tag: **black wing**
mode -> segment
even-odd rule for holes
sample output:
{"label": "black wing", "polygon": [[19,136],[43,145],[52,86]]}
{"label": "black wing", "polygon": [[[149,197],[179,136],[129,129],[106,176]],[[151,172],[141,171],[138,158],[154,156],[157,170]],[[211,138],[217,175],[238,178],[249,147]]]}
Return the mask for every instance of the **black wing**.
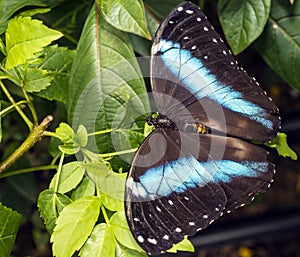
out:
{"label": "black wing", "polygon": [[270,140],[276,136],[280,123],[278,115],[278,109],[272,101],[254,79],[248,76],[246,72],[238,66],[230,51],[199,8],[190,2],[185,2],[174,9],[161,24],[157,32],[153,43],[151,73],[152,87],[159,112],[167,116],[171,119],[187,119],[187,111],[193,119],[211,128],[231,135],[263,142]]}
{"label": "black wing", "polygon": [[177,130],[170,130],[156,129],[144,141],[137,152],[127,179],[125,193],[125,207],[128,223],[134,237],[143,249],[149,254],[155,255],[165,251],[183,239],[185,235],[194,235],[197,231],[206,227],[212,222],[223,214],[251,201],[256,194],[266,191],[272,181],[274,170],[274,166],[266,160],[267,153],[264,149],[235,138],[181,132]]}

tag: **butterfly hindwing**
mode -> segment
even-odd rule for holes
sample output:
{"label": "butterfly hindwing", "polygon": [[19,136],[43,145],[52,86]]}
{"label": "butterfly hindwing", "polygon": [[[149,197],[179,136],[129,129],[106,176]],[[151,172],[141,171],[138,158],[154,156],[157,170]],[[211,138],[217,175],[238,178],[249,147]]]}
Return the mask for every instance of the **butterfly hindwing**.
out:
{"label": "butterfly hindwing", "polygon": [[[176,114],[176,118],[185,115],[181,113],[182,108],[177,105],[177,101],[183,104],[189,111],[194,119],[211,128],[234,136],[261,141],[267,141],[275,136],[280,123],[278,115],[278,109],[272,101],[258,85],[254,78],[249,77],[247,73],[241,68],[237,64],[230,51],[199,8],[193,4],[185,2],[173,10],[165,19],[160,26],[154,40],[152,50],[152,62],[151,69],[152,88],[156,95],[165,94],[168,99],[163,96],[155,97],[159,112],[164,114],[171,118]],[[220,110],[225,116],[220,120]]]}
{"label": "butterfly hindwing", "polygon": [[[126,199],[126,213],[129,225],[136,240],[149,254],[157,254],[168,249],[183,239],[185,235],[194,235],[197,231],[206,227],[213,221],[221,216],[224,212],[231,211],[243,204],[250,202],[255,195],[265,191],[268,187],[274,174],[274,166],[266,160],[267,153],[264,149],[235,138],[189,133],[173,130],[155,129],[146,139],[139,148],[128,176],[125,193]],[[154,145],[163,145],[158,154]],[[218,147],[217,152],[213,147]]]}

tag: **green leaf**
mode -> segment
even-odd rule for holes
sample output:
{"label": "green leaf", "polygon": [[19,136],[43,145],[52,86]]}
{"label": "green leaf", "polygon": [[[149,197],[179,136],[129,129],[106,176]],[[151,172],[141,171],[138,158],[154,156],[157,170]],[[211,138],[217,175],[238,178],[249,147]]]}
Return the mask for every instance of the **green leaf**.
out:
{"label": "green leaf", "polygon": [[73,130],[67,123],[61,122],[58,128],[56,128],[55,132],[58,138],[65,144],[72,144],[73,142]]}
{"label": "green leaf", "polygon": [[13,210],[4,206],[3,207],[0,201],[0,256],[5,257],[9,257],[16,238],[17,233],[22,217],[20,214]]}
{"label": "green leaf", "polygon": [[144,0],[144,2],[150,10],[156,17],[156,19],[162,20],[174,7],[183,2],[182,1],[182,0],[163,1],[159,0]]}
{"label": "green leaf", "polygon": [[106,164],[102,161],[101,160],[97,160],[97,161],[82,163],[81,166],[86,169],[87,172],[96,176],[102,177],[106,177],[108,175],[109,169]]}
{"label": "green leaf", "polygon": [[142,0],[117,0],[113,1],[107,0],[97,0],[98,5],[101,12],[106,21],[115,27],[123,31],[130,32],[139,35],[148,39],[152,39],[147,29],[147,24],[145,16],[144,6]]}
{"label": "green leaf", "polygon": [[247,0],[243,1],[237,0],[219,0],[218,3],[218,11],[220,19],[221,24],[227,41],[235,55],[241,52],[251,44],[255,40],[259,37],[262,32],[267,21],[270,10],[271,0],[263,0],[259,1],[255,0]]}
{"label": "green leaf", "polygon": [[52,157],[56,157],[60,155],[61,153],[59,149],[59,146],[61,143],[60,139],[59,139],[55,137],[51,137],[48,147],[48,151],[49,153]]}
{"label": "green leaf", "polygon": [[170,249],[166,252],[176,253],[177,251],[194,252],[195,252],[194,246],[192,244],[187,238],[186,236],[182,241],[176,244]]}
{"label": "green leaf", "polygon": [[290,5],[288,1],[273,0],[269,19],[263,34],[257,42],[256,46],[259,52],[270,67],[284,80],[291,86],[300,91],[300,75],[298,67],[300,67],[300,47],[299,26],[296,24],[300,24],[300,1],[295,1],[294,5]]}
{"label": "green leaf", "polygon": [[80,249],[90,235],[97,220],[99,215],[101,203],[100,198],[93,196],[86,196],[88,197],[81,198],[73,202],[64,208],[61,213],[57,220],[53,233],[51,237],[51,241],[53,244],[53,254],[58,257],[68,257],[72,256],[75,251]]}
{"label": "green leaf", "polygon": [[65,1],[66,0],[1,0],[0,3],[0,34],[2,34],[5,30],[10,17],[19,10],[26,6],[40,6],[42,7],[53,6]]}
{"label": "green leaf", "polygon": [[146,137],[153,131],[154,127],[149,125],[148,123],[145,123],[144,132],[144,137]]}
{"label": "green leaf", "polygon": [[[84,125],[89,133],[105,130],[112,128],[122,128],[128,125],[128,121],[134,121],[136,117],[149,112],[149,102],[143,78],[131,47],[124,33],[116,29],[107,23],[102,16],[98,14],[97,9],[93,7],[88,17],[78,44],[76,55],[74,60],[70,77],[70,82],[68,108],[69,121],[77,128],[80,124]],[[96,143],[102,153],[107,153],[112,151],[127,150],[129,149],[118,149],[114,150],[114,143],[119,142],[118,131],[114,131],[113,135],[105,133],[96,136]],[[99,149],[90,149],[96,153]]]}
{"label": "green leaf", "polygon": [[59,150],[64,153],[69,155],[73,155],[77,153],[80,149],[80,147],[77,147],[73,145],[61,145],[57,147],[59,148]]}
{"label": "green leaf", "polygon": [[47,229],[50,234],[51,234],[55,226],[55,224],[60,213],[64,208],[72,202],[72,200],[66,196],[59,193],[54,192],[52,189],[47,189],[40,193],[38,200],[38,206],[40,213],[40,215],[43,219]]}
{"label": "green leaf", "polygon": [[120,243],[126,247],[140,252],[144,252],[144,251],[137,243],[133,237],[131,232],[128,226],[125,214],[125,212],[120,211],[122,212],[117,212],[111,216],[110,221],[110,225],[112,226],[115,236],[119,243]]}
{"label": "green leaf", "polygon": [[5,64],[6,69],[10,69],[16,66],[24,63],[28,60],[34,57],[34,54],[41,51],[44,47],[48,45],[53,41],[58,39],[63,36],[60,32],[50,29],[43,25],[41,21],[37,20],[33,20],[28,17],[17,17],[9,21],[8,27],[6,31],[5,37],[6,41],[6,53],[7,51],[6,66]]}
{"label": "green leaf", "polygon": [[37,95],[45,98],[49,100],[56,100],[65,103],[67,102],[68,92],[68,85],[69,87],[68,81],[72,63],[75,55],[75,51],[67,49],[68,48],[53,46],[44,48],[44,58],[42,62],[38,67],[47,71],[52,74],[53,78],[50,85],[44,90],[38,93]]}
{"label": "green leaf", "polygon": [[82,198],[86,196],[93,195],[95,194],[95,186],[92,182],[88,177],[84,177],[84,178],[79,185],[72,193],[71,199],[76,200]]}
{"label": "green leaf", "polygon": [[[59,180],[57,191],[58,192],[62,194],[63,194],[70,191],[76,187],[80,182],[83,178],[85,170],[81,167],[81,162],[74,161],[63,165],[62,168],[60,175]],[[54,181],[56,181],[58,172],[56,173],[52,180],[50,184],[50,188],[54,188]]]}
{"label": "green leaf", "polygon": [[22,17],[31,16],[31,17],[37,14],[44,14],[49,12],[52,10],[49,8],[33,8],[35,9],[31,9],[23,11],[19,13],[18,12],[18,16],[24,16]]}
{"label": "green leaf", "polygon": [[0,40],[0,51],[5,57],[6,55],[6,49],[3,41],[1,37]]}
{"label": "green leaf", "polygon": [[147,257],[147,254],[145,253],[140,252],[127,248],[123,246],[119,243],[117,242],[116,248],[115,257]]}
{"label": "green leaf", "polygon": [[116,245],[116,242],[111,227],[104,223],[101,223],[96,226],[95,226],[91,235],[82,248],[79,255],[83,257],[91,257],[89,256],[98,257],[103,257],[114,256],[115,249]]}
{"label": "green leaf", "polygon": [[127,174],[125,173],[116,173],[108,169],[104,162],[90,162],[81,165],[86,169],[89,176],[93,181],[101,192],[102,193],[101,198],[104,206],[108,209],[112,211],[124,211],[124,191],[126,178]]}
{"label": "green leaf", "polygon": [[279,155],[283,156],[284,157],[289,157],[293,160],[297,160],[297,154],[288,146],[287,141],[287,137],[285,133],[278,133],[275,139],[274,139],[270,142],[264,143],[268,146],[276,149]]}
{"label": "green leaf", "polygon": [[77,131],[75,135],[74,141],[79,145],[83,147],[85,147],[87,144],[88,140],[88,136],[86,128],[82,125],[80,124]]}
{"label": "green leaf", "polygon": [[39,92],[42,90],[43,90],[48,87],[53,79],[53,75],[48,73],[47,71],[36,68],[27,68],[26,70],[24,84],[24,89],[28,92]]}
{"label": "green leaf", "polygon": [[121,173],[121,174],[110,171],[106,177],[98,177],[98,181],[97,186],[98,184],[99,190],[104,194],[101,196],[103,203],[103,205],[108,209],[112,211],[123,211],[124,209],[124,193],[125,183],[127,175],[126,173]]}
{"label": "green leaf", "polygon": [[28,92],[38,92],[47,88],[51,83],[51,82],[54,78],[54,76],[47,71],[42,69],[33,67],[29,67],[28,65],[22,65],[20,66],[14,67],[11,71],[10,75],[14,75],[14,77],[10,76],[9,79],[19,86],[24,87],[24,89]]}

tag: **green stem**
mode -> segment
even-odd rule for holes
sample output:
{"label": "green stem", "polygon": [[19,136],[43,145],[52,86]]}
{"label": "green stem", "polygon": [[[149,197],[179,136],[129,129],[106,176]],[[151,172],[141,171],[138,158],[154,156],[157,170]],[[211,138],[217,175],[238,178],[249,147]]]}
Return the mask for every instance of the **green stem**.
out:
{"label": "green stem", "polygon": [[132,153],[136,152],[137,148],[135,148],[133,149],[127,150],[110,153],[100,154],[98,155],[102,158],[104,158],[113,156],[125,154]]}
{"label": "green stem", "polygon": [[113,131],[113,130],[117,130],[115,129],[105,129],[107,130],[95,131],[97,132],[88,133],[88,136],[92,136],[97,135],[109,133]]}
{"label": "green stem", "polygon": [[103,214],[104,219],[107,224],[109,224],[109,219],[107,214],[106,211],[105,207],[102,205],[101,208],[101,210]]}
{"label": "green stem", "polygon": [[25,122],[29,128],[30,132],[31,131],[33,127],[33,123],[29,120],[25,114],[18,105],[17,106],[15,101],[9,92],[6,88],[2,81],[0,79],[0,86],[3,91],[8,99],[9,99],[12,104],[16,105],[15,107],[18,112]]}
{"label": "green stem", "polygon": [[114,128],[110,128],[112,129],[108,129],[94,132],[88,133],[88,136],[92,136],[104,134],[114,132],[129,132],[132,130],[128,129]]}
{"label": "green stem", "polygon": [[17,108],[15,107],[23,104],[27,104],[27,101],[25,100],[21,100],[21,101],[11,105],[10,106],[6,108],[1,111],[0,112],[0,117],[2,117],[12,110],[13,109]]}
{"label": "green stem", "polygon": [[41,122],[41,124],[33,128],[33,129],[28,136],[24,142],[0,165],[0,174],[2,173],[9,167],[17,160],[26,152],[38,141],[43,137],[44,132],[53,120],[53,117],[49,115]]}
{"label": "green stem", "polygon": [[25,89],[24,88],[23,86],[22,89],[22,90],[26,100],[27,100],[28,104],[28,106],[32,114],[33,119],[34,121],[34,125],[37,125],[38,123],[38,117],[35,109],[33,104],[28,95]]}
{"label": "green stem", "polygon": [[57,171],[57,178],[55,182],[54,191],[57,192],[58,190],[59,181],[62,168],[64,159],[64,155],[66,154],[62,153],[59,163]]}
{"label": "green stem", "polygon": [[36,167],[28,168],[12,171],[1,174],[0,175],[0,179],[3,178],[15,175],[17,175],[32,172],[39,171],[55,169],[57,169],[57,165],[44,165],[46,166],[42,166]]}
{"label": "green stem", "polygon": [[48,131],[45,131],[44,134],[44,136],[48,136],[53,137],[60,139],[60,138],[56,133]]}

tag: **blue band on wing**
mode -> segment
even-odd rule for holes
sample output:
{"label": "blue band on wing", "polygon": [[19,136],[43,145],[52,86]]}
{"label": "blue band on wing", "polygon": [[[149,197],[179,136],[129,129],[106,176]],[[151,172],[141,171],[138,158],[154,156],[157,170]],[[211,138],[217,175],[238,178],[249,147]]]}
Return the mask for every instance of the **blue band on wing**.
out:
{"label": "blue band on wing", "polygon": [[261,173],[268,171],[268,162],[251,162],[249,161],[237,162],[230,160],[216,160],[205,162],[200,162],[192,156],[191,157],[181,158],[166,164],[154,167],[147,170],[146,173],[139,177],[140,182],[135,182],[131,181],[132,185],[132,193],[136,196],[146,199],[154,200],[156,198],[160,196],[166,196],[174,192],[180,193],[185,191],[189,188],[193,188],[197,186],[202,187],[209,183],[229,183],[232,178],[241,177],[258,177],[260,172]]}
{"label": "blue band on wing", "polygon": [[273,129],[273,124],[270,120],[266,119],[267,114],[264,109],[251,102],[244,99],[242,93],[234,90],[228,85],[224,85],[217,80],[216,76],[209,71],[201,61],[201,60],[192,56],[190,51],[180,48],[180,44],[161,39],[158,45],[155,47],[155,51],[160,51],[162,59],[171,72],[180,79],[186,88],[200,99],[206,97],[208,97],[228,109],[235,112],[240,113],[252,120],[254,120],[269,129]]}

